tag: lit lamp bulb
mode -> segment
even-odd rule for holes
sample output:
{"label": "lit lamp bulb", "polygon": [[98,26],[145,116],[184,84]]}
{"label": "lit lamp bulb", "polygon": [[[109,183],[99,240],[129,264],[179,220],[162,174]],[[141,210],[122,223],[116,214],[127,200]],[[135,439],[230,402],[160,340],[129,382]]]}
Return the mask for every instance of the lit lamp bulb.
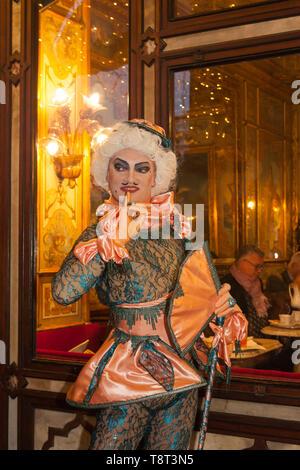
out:
{"label": "lit lamp bulb", "polygon": [[53,99],[53,103],[57,105],[62,105],[67,103],[69,99],[69,97],[68,95],[63,88],[58,88],[55,93],[55,95]]}
{"label": "lit lamp bulb", "polygon": [[95,94],[92,94],[88,100],[92,106],[97,106],[99,105],[100,95],[97,93],[93,93]]}
{"label": "lit lamp bulb", "polygon": [[248,208],[250,209],[254,209],[255,205],[254,201],[249,201],[247,205]]}
{"label": "lit lamp bulb", "polygon": [[109,134],[111,130],[111,128],[102,128],[101,130],[97,132],[94,136],[91,144],[92,148],[96,147],[96,146],[100,145],[107,139]]}
{"label": "lit lamp bulb", "polygon": [[84,101],[86,105],[92,108],[99,109],[107,109],[101,105],[99,101],[100,101],[100,96],[98,92],[94,93],[89,97],[83,95]]}
{"label": "lit lamp bulb", "polygon": [[[83,110],[83,114],[89,113],[87,114],[98,112],[99,110],[103,110],[107,109],[107,108],[101,105],[100,102],[100,97],[99,93],[95,92],[89,97],[83,95],[83,99],[84,101],[85,107]],[[84,116],[87,117],[87,116],[88,115]]]}
{"label": "lit lamp bulb", "polygon": [[40,147],[44,149],[49,155],[53,157],[58,154],[65,154],[66,152],[66,148],[63,142],[59,139],[53,136],[48,136],[50,137],[45,137],[39,140],[38,145],[38,147]]}
{"label": "lit lamp bulb", "polygon": [[274,252],[274,253],[273,255],[276,260],[277,258],[278,260],[279,256],[278,252]]}
{"label": "lit lamp bulb", "polygon": [[46,147],[47,152],[52,156],[53,156],[58,152],[59,148],[59,146],[57,142],[51,141],[53,142],[49,142]]}

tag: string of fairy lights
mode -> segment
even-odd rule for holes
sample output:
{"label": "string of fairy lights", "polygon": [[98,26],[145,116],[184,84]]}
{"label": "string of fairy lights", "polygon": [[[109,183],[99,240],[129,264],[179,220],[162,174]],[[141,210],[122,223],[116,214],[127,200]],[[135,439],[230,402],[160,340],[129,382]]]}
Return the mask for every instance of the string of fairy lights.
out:
{"label": "string of fairy lights", "polygon": [[209,68],[208,68],[175,73],[174,91],[175,101],[175,131],[177,140],[190,140],[190,143],[202,144],[213,139],[224,139],[232,132],[233,110],[233,104],[227,75]]}
{"label": "string of fairy lights", "polygon": [[[86,74],[93,84],[98,82],[103,94],[101,99],[118,102],[114,109],[121,109],[116,118],[124,118],[123,113],[128,114],[128,45],[129,23],[129,2],[125,0],[103,2],[100,9],[98,0],[91,0],[87,2],[83,0],[74,0],[74,2],[59,1],[48,6],[47,11],[51,10],[59,14],[64,11],[61,22],[53,44],[53,55],[58,57],[57,54],[68,50],[74,52],[64,54],[64,71],[69,71],[71,77],[77,62],[85,63],[89,58],[90,62],[90,73]],[[75,21],[81,18],[85,8],[89,9],[90,28],[87,37],[79,30],[72,27]],[[39,40],[41,44],[45,39],[41,30]],[[57,70],[59,66],[59,61],[56,65]],[[43,7],[42,2],[38,6]],[[76,50],[76,59],[74,54]]]}
{"label": "string of fairy lights", "polygon": [[[107,97],[119,100],[118,110],[117,114],[119,119],[123,117],[123,113],[128,113],[127,109],[128,101],[128,42],[129,20],[129,2],[124,0],[117,2],[109,2],[101,7],[101,18],[95,14],[91,14],[91,45],[92,57],[96,60],[94,64],[92,63],[93,72],[97,75],[100,82]],[[92,1],[91,6],[95,5],[96,1]]]}
{"label": "string of fairy lights", "polygon": [[[91,43],[96,45],[98,37],[102,50],[107,48],[108,52],[114,42],[119,41],[117,46],[119,59],[102,57],[100,64],[112,68],[116,62],[123,64],[128,63],[128,55],[129,5],[128,1],[109,2],[101,8],[101,12],[97,12],[97,8],[98,3],[94,0],[92,0],[90,4],[86,4],[81,0],[75,9],[74,5],[70,8],[62,22],[62,26],[57,35],[55,43],[62,37],[67,41],[76,45],[78,52],[80,56],[79,60],[82,62],[87,60],[86,51],[87,42],[80,37],[81,33],[77,31],[68,34],[68,30],[72,23],[72,19],[75,19],[79,8],[87,8],[91,10],[90,18],[91,22],[90,32],[91,34]],[[58,2],[48,8],[54,11],[59,11],[58,9],[65,6],[63,2]],[[71,69],[71,64],[66,64],[66,69]],[[44,6],[42,2],[37,5],[41,8]],[[43,38],[39,37],[39,42],[42,42]]]}

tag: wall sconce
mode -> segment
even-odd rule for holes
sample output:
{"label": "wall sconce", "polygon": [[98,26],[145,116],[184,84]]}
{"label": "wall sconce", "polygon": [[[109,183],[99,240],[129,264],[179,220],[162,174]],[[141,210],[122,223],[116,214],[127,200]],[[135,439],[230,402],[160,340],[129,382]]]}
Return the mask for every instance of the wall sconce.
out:
{"label": "wall sconce", "polygon": [[81,163],[84,156],[80,139],[85,130],[92,141],[96,135],[100,133],[102,129],[100,124],[94,117],[97,112],[106,108],[102,106],[99,102],[100,97],[98,93],[94,93],[89,97],[83,96],[84,105],[79,112],[79,120],[75,129],[71,129],[71,103],[73,96],[69,96],[63,88],[58,88],[50,106],[54,111],[50,123],[48,131],[48,136],[39,140],[39,145],[45,149],[52,159],[57,177],[61,186],[64,179],[68,179],[68,186],[73,189],[76,184],[76,179],[81,175]]}

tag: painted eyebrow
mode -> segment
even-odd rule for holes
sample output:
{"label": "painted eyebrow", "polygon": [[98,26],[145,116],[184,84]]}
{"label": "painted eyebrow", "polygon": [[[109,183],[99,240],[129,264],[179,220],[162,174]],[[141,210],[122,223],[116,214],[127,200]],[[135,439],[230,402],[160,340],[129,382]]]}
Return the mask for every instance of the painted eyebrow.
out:
{"label": "painted eyebrow", "polygon": [[114,164],[118,163],[121,164],[127,168],[129,167],[129,165],[126,161],[121,159],[122,158],[117,157],[115,161],[114,160]]}
{"label": "painted eyebrow", "polygon": [[[118,163],[121,164],[127,168],[129,167],[129,166],[128,162],[118,157],[117,157],[115,161],[114,160],[114,164]],[[140,168],[142,166],[146,166],[150,167],[150,163],[148,162],[140,162],[135,164],[135,168]]]}
{"label": "painted eyebrow", "polygon": [[135,168],[137,168],[145,166],[150,167],[150,166],[149,162],[140,162],[135,164]]}

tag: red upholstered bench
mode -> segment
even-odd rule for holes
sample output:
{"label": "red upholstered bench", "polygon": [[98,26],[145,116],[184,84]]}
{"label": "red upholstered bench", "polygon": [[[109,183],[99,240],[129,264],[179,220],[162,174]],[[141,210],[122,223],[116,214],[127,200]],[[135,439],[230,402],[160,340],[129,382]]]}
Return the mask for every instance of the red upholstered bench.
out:
{"label": "red upholstered bench", "polygon": [[70,350],[87,340],[89,340],[85,348],[95,353],[99,348],[106,336],[107,332],[107,326],[99,323],[89,323],[87,324],[65,327],[48,330],[38,331],[37,336],[36,350],[39,357],[45,357],[51,359],[73,360],[86,361],[94,354],[74,352],[70,352]]}
{"label": "red upholstered bench", "polygon": [[244,368],[232,367],[231,372],[231,377],[235,377],[258,378],[277,381],[276,380],[291,382],[290,381],[300,382],[300,374],[291,372],[285,372],[273,370],[264,370]]}

